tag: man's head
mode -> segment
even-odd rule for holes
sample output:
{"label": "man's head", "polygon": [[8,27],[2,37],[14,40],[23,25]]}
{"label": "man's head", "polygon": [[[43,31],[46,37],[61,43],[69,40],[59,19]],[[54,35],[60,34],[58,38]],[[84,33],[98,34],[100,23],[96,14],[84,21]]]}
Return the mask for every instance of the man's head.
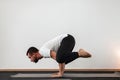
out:
{"label": "man's head", "polygon": [[33,62],[37,63],[39,59],[43,58],[42,57],[39,53],[39,50],[35,47],[30,47],[27,52],[26,54],[28,57],[29,59],[30,57],[31,62]]}

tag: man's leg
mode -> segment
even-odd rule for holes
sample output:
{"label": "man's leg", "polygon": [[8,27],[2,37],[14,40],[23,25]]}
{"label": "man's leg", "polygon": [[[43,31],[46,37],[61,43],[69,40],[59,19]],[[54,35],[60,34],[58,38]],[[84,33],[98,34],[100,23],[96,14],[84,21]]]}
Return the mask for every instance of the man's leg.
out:
{"label": "man's leg", "polygon": [[65,64],[70,62],[78,58],[79,56],[77,52],[72,52],[73,49],[75,45],[75,40],[73,36],[69,35],[63,39],[57,53],[56,58],[57,62],[60,63],[65,63]]}
{"label": "man's leg", "polygon": [[68,54],[70,55],[66,55],[65,64],[67,64],[73,61],[79,57],[78,52],[72,52],[70,53]]}
{"label": "man's leg", "polygon": [[67,64],[80,57],[84,58],[88,58],[91,57],[91,54],[84,50],[85,49],[81,49],[77,52],[72,52],[68,54],[70,55],[66,55],[65,65],[66,64]]}
{"label": "man's leg", "polygon": [[82,49],[81,49],[77,52],[72,52],[73,49],[75,45],[75,40],[73,36],[69,35],[67,36],[69,37],[64,38],[61,43],[60,48],[58,50],[57,54],[56,59],[58,63],[63,63],[67,64],[71,62],[79,57],[87,58],[92,56],[86,51]]}

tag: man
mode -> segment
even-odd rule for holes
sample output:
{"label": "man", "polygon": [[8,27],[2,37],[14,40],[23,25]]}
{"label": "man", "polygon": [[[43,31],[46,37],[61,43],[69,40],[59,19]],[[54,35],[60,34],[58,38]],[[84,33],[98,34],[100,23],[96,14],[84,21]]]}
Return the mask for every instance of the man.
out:
{"label": "man", "polygon": [[62,77],[64,73],[65,68],[65,64],[67,64],[80,57],[86,58],[91,57],[91,54],[90,54],[84,50],[82,49],[81,49],[77,52],[72,52],[73,49],[75,45],[75,40],[73,36],[69,34],[64,34],[60,35],[49,41],[43,45],[40,49],[39,51],[38,49],[34,47],[30,47],[27,52],[26,54],[31,60],[33,62],[37,63],[38,61],[39,60],[43,58],[52,58],[58,62],[59,66],[59,72],[52,75],[52,77]]}

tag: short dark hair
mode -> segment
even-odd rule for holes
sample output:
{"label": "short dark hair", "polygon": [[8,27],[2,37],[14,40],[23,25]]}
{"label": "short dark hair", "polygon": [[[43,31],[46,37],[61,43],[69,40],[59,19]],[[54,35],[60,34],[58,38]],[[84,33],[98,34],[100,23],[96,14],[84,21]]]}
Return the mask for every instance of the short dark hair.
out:
{"label": "short dark hair", "polygon": [[31,54],[32,55],[34,53],[38,52],[39,50],[35,47],[30,47],[27,52],[26,55]]}

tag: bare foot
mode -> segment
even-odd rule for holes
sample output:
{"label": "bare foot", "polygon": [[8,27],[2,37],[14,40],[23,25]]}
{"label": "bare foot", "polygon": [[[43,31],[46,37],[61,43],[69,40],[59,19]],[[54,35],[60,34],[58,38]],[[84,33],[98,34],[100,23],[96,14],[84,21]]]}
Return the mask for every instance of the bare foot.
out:
{"label": "bare foot", "polygon": [[79,57],[87,58],[92,56],[91,55],[91,54],[84,50],[85,49],[80,49],[78,52]]}

